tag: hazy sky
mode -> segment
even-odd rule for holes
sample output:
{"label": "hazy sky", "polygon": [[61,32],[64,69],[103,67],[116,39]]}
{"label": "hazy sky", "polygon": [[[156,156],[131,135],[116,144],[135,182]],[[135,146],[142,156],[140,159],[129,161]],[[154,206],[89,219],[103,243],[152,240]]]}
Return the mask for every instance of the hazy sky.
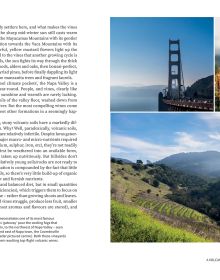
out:
{"label": "hazy sky", "polygon": [[122,113],[112,113],[111,116],[111,144],[112,156],[128,159],[134,161],[141,159],[145,162],[147,160],[156,161],[172,154],[183,152],[193,152],[213,150],[220,151],[220,114],[204,113]]}
{"label": "hazy sky", "polygon": [[185,82],[186,85],[190,85],[198,79],[213,74],[213,18],[111,18],[111,85],[148,85],[167,84],[168,76],[168,39],[180,39],[182,56],[182,60]]}

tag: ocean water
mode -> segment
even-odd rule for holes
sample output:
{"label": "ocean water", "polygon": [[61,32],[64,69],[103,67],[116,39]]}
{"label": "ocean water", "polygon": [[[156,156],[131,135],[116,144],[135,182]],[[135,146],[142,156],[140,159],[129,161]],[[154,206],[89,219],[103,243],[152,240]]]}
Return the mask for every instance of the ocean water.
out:
{"label": "ocean water", "polygon": [[158,96],[159,92],[166,86],[147,86],[145,87],[111,87],[111,111],[158,111]]}

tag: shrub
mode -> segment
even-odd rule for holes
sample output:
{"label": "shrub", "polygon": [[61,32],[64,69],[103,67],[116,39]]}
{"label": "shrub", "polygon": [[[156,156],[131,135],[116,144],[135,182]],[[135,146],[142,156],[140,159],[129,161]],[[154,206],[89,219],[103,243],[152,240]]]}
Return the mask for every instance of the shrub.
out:
{"label": "shrub", "polygon": [[146,182],[144,183],[149,183],[149,179],[144,177],[143,179],[142,177],[142,181]]}
{"label": "shrub", "polygon": [[132,168],[137,171],[142,170],[145,168],[143,164],[134,164],[133,163]]}
{"label": "shrub", "polygon": [[111,190],[111,196],[115,198],[116,198],[117,193],[117,189],[114,187],[112,187]]}
{"label": "shrub", "polygon": [[155,179],[153,181],[153,186],[155,187],[159,187],[159,181]]}
{"label": "shrub", "polygon": [[152,169],[148,171],[148,174],[152,175],[155,174],[155,171],[156,170]]}

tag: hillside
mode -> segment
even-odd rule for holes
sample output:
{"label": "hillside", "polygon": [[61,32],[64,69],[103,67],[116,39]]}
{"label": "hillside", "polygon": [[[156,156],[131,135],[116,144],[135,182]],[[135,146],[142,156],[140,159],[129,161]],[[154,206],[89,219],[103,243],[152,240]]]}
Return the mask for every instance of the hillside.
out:
{"label": "hillside", "polygon": [[153,218],[139,209],[114,201],[112,201],[111,206],[111,238],[112,242],[205,242],[210,241],[195,234],[188,232],[185,230],[181,230],[168,225]]}
{"label": "hillside", "polygon": [[220,67],[220,56],[218,55],[216,55],[215,58],[215,62],[218,67]]}
{"label": "hillside", "polygon": [[177,170],[178,170],[192,174],[195,174],[200,176],[204,176],[216,178],[220,177],[220,152],[214,151],[207,151],[205,152],[204,152],[181,153],[169,156],[157,162],[157,163],[162,164],[164,164]]}
{"label": "hillside", "polygon": [[111,198],[124,204],[129,204],[145,213],[145,215],[149,216],[156,222],[162,222],[170,226],[175,229],[188,230],[186,231],[196,233],[197,237],[201,237],[207,239],[219,241],[220,239],[220,229],[214,221],[202,213],[184,205],[174,201],[173,196],[176,191],[185,191],[189,189],[195,189],[200,185],[202,190],[207,190],[207,183],[203,180],[195,176],[190,176],[163,165],[161,166],[153,164],[142,165],[138,164],[119,164],[113,162],[111,166]]}
{"label": "hillside", "polygon": [[118,164],[123,163],[129,163],[127,164],[132,163],[134,162],[131,161],[126,159],[120,158],[112,158],[112,161],[116,163],[120,163]]}
{"label": "hillside", "polygon": [[213,85],[213,75],[197,80],[196,82],[186,89],[185,96],[191,98],[209,99],[213,99],[213,92],[214,94]]}

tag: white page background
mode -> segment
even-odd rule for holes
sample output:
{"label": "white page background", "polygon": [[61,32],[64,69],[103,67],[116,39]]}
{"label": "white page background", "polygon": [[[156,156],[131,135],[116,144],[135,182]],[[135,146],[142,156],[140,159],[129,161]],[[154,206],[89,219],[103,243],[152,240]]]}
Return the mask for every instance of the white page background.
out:
{"label": "white page background", "polygon": [[[206,262],[206,257],[220,258],[220,243],[204,244],[176,244],[172,243],[160,244],[135,243],[131,244],[110,244],[110,165],[109,161],[110,149],[110,115],[109,111],[110,91],[109,85],[110,75],[110,16],[220,16],[219,8],[210,1],[196,1],[192,2],[170,1],[106,1],[92,0],[94,1],[6,1],[1,3],[1,13],[0,24],[58,24],[77,24],[79,28],[79,94],[80,98],[78,119],[80,123],[79,132],[79,198],[78,211],[49,213],[34,212],[33,215],[56,216],[58,221],[64,225],[67,239],[57,244],[0,244],[0,276],[1,280],[16,279],[22,280],[31,279],[54,280],[58,279],[67,280],[90,279],[94,280],[107,279],[217,279],[219,274],[220,262]],[[23,116],[0,116],[2,120],[23,118]],[[10,212],[10,216],[27,215],[25,211]],[[36,118],[44,118],[44,116],[30,116]]]}

